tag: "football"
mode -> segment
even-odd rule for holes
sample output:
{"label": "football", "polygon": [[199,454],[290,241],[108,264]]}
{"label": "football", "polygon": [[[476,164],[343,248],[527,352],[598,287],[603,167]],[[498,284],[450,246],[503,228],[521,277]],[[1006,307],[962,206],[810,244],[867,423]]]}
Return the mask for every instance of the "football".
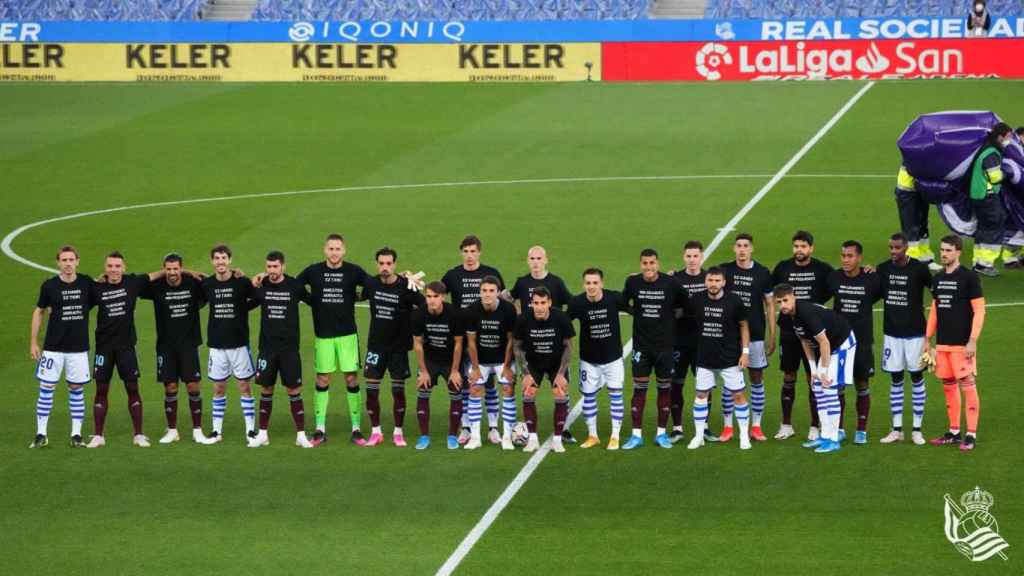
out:
{"label": "football", "polygon": [[511,435],[513,444],[518,447],[522,447],[526,445],[529,435],[529,431],[525,422],[519,421],[513,427]]}

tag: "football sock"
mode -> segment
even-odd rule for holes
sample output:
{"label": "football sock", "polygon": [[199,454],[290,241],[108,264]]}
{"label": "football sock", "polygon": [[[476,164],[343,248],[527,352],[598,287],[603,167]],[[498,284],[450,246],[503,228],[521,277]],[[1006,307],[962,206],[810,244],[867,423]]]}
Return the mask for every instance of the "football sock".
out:
{"label": "football sock", "polygon": [[961,398],[960,395],[960,389],[955,380],[944,380],[943,385],[950,431],[958,432],[960,428]]}
{"label": "football sock", "polygon": [[582,410],[588,431],[588,434],[591,438],[597,436],[597,417],[598,409],[596,392],[583,392],[583,406]]}
{"label": "football sock", "polygon": [[430,413],[430,391],[419,390],[417,397],[417,419],[421,435],[429,435]]}
{"label": "football sock", "polygon": [[49,386],[40,385],[39,389],[36,410],[37,408],[37,434],[47,435],[48,419],[52,410],[53,404],[54,388]]}
{"label": "football sock", "polygon": [[380,423],[379,382],[366,382],[366,408],[370,421],[372,427],[379,427]]}
{"label": "football sock", "polygon": [[400,430],[404,423],[404,419],[406,408],[406,404],[405,385],[404,381],[392,381],[393,413],[394,424],[395,428]]}
{"label": "football sock", "polygon": [[537,413],[535,400],[531,398],[523,398],[523,411],[524,417],[528,430],[531,434],[535,434],[537,431]]}
{"label": "football sock", "polygon": [[671,396],[671,390],[669,386],[663,386],[660,382],[657,388],[657,426],[662,429],[666,427],[670,416]]}
{"label": "football sock", "polygon": [[349,410],[351,423],[353,431],[359,430],[361,426],[362,399],[358,385],[347,388],[347,402]]}
{"label": "football sock", "polygon": [[749,438],[749,422],[750,408],[749,403],[745,402],[742,404],[736,404],[735,409],[735,413],[736,419],[740,433],[740,438]]}
{"label": "football sock", "polygon": [[554,434],[559,438],[563,432],[568,413],[568,399],[564,398],[562,399],[556,399],[554,409]]}
{"label": "football sock", "polygon": [[980,401],[976,386],[973,384],[963,388],[963,392],[966,408],[966,413],[967,433],[971,435],[976,435],[980,412]]}
{"label": "football sock", "polygon": [[108,395],[110,383],[97,381],[94,402],[94,433],[98,436],[103,436],[108,405]]}
{"label": "football sock", "polygon": [[189,408],[192,420],[192,425],[193,429],[200,429],[202,426],[202,405],[201,396],[199,392],[193,393],[189,392]]}
{"label": "football sock", "polygon": [[244,419],[246,432],[247,434],[255,429],[255,400],[250,394],[249,396],[240,396],[240,406]]}
{"label": "football sock", "polygon": [[890,390],[890,407],[892,422],[892,426],[894,430],[899,430],[902,428],[904,404],[904,381],[902,377],[902,373],[891,375],[892,380]]}
{"label": "football sock", "polygon": [[791,380],[785,379],[782,385],[780,394],[781,398],[782,416],[782,423],[785,425],[791,425],[792,414],[795,397],[795,380]]}
{"label": "football sock", "polygon": [[223,421],[226,410],[227,401],[226,396],[214,396],[211,401],[212,423],[213,431],[219,435],[222,433],[223,425]]}
{"label": "football sock", "polygon": [[647,382],[640,382],[634,381],[633,395],[631,401],[631,411],[632,425],[635,430],[642,428],[644,408],[645,409],[647,390]]}
{"label": "football sock", "polygon": [[620,388],[615,389],[609,388],[610,411],[612,431],[611,434],[613,438],[619,438],[620,431],[624,415],[624,405],[623,390]]}
{"label": "football sock", "polygon": [[765,387],[763,382],[752,382],[750,389],[750,405],[752,417],[752,422],[753,426],[760,426],[764,410],[766,394]]}
{"label": "football sock", "polygon": [[[811,426],[821,428],[820,418],[817,406],[817,399],[813,393],[808,393],[808,403],[812,418],[811,419]],[[809,384],[808,388],[809,392],[811,390],[811,386]]]}
{"label": "football sock", "polygon": [[269,421],[271,416],[273,405],[273,394],[262,393],[260,398],[259,417],[259,428],[264,431],[268,429]]}
{"label": "football sock", "polygon": [[85,397],[83,388],[79,387],[74,389],[69,389],[69,407],[71,418],[71,436],[80,436],[85,415]]}
{"label": "football sock", "polygon": [[694,398],[693,407],[693,416],[695,428],[695,436],[699,438],[702,437],[707,427],[708,413],[708,398],[702,398],[698,396]]}
{"label": "football sock", "polygon": [[516,423],[517,413],[515,398],[514,393],[510,395],[503,395],[502,397],[501,412],[504,425],[504,431],[511,433],[512,429]]}
{"label": "football sock", "polygon": [[720,402],[722,411],[723,425],[725,427],[732,427],[733,423],[734,401],[732,392],[728,389],[723,389]]}
{"label": "football sock", "polygon": [[129,412],[132,422],[134,435],[138,435],[142,434],[143,413],[142,406],[142,400],[140,395],[137,381],[127,381],[125,385],[127,396]]}
{"label": "football sock", "polygon": [[489,428],[496,428],[498,425],[500,408],[499,396],[499,392],[496,386],[493,385],[485,388],[485,396],[486,408],[488,419],[488,424]]}
{"label": "football sock", "polygon": [[461,393],[450,393],[450,405],[449,420],[448,435],[458,435],[461,422],[465,416],[463,412],[463,401]]}
{"label": "football sock", "polygon": [[295,426],[297,432],[302,432],[305,428],[304,409],[303,400],[301,394],[295,394],[293,395],[289,395],[289,401],[291,412]]}
{"label": "football sock", "polygon": [[670,410],[672,422],[676,428],[681,428],[682,424],[682,416],[684,405],[683,390],[684,382],[680,380],[673,380],[671,384],[671,401]]}
{"label": "football sock", "polygon": [[924,374],[920,372],[911,372],[912,397],[913,427],[916,429],[921,427],[923,419],[927,397],[927,390],[925,385]]}
{"label": "football sock", "polygon": [[329,402],[329,388],[317,385],[315,389],[314,400],[314,413],[316,430],[322,432],[326,432],[326,418]]}
{"label": "football sock", "polygon": [[482,417],[482,399],[479,397],[470,395],[467,412],[468,414],[468,420],[473,437],[478,439],[480,436],[480,425]]}
{"label": "football sock", "polygon": [[165,392],[165,397],[164,401],[165,409],[165,415],[168,429],[176,429],[177,415],[178,408],[177,403],[177,394],[173,393]]}
{"label": "football sock", "polygon": [[866,431],[867,422],[869,417],[871,401],[870,391],[867,387],[856,391],[857,397],[856,401],[857,421],[857,431]]}

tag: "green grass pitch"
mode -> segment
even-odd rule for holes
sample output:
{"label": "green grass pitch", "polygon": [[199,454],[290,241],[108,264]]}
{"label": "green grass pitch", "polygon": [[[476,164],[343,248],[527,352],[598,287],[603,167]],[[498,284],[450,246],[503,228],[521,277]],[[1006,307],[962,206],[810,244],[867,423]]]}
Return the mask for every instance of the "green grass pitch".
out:
{"label": "green grass pitch", "polygon": [[[582,268],[600,265],[614,289],[637,267],[640,248],[656,247],[666,268],[681,267],[681,244],[692,237],[707,242],[862,85],[856,82],[755,84],[349,85],[7,85],[0,87],[0,235],[29,223],[78,212],[157,202],[289,191],[401,184],[601,177],[730,175],[720,179],[552,182],[337,191],[161,206],[88,216],[30,228],[12,243],[17,254],[47,265],[64,242],[80,247],[83,273],[98,274],[108,250],[124,251],[131,271],[154,271],[167,251],[181,251],[188,267],[209,271],[207,251],[215,242],[228,241],[244,271],[258,271],[268,248],[284,250],[292,273],[319,259],[322,239],[331,230],[346,234],[350,260],[372,270],[372,253],[385,243],[399,250],[399,265],[437,277],[458,262],[458,241],[468,232],[482,236],[484,259],[510,279],[525,272],[526,249],[537,242],[548,247],[552,268],[578,292]],[[446,397],[435,393],[433,449],[358,448],[343,441],[349,423],[338,379],[328,421],[333,441],[312,452],[291,447],[289,415],[279,391],[269,449],[245,449],[236,390],[229,393],[225,443],[132,449],[123,389],[113,384],[105,450],[67,449],[67,389],[58,388],[48,450],[30,451],[36,389],[28,343],[30,313],[45,273],[0,256],[0,352],[0,494],[0,574],[433,574],[528,459],[488,447],[476,453],[448,452],[441,444]],[[991,308],[981,341],[979,449],[967,456],[947,448],[878,445],[888,426],[888,378],[874,378],[870,446],[847,446],[834,457],[815,457],[793,440],[766,442],[742,454],[734,444],[693,451],[648,447],[631,453],[577,450],[549,455],[461,564],[457,574],[932,574],[940,572],[1019,575],[1024,569],[1024,496],[1019,479],[1024,459],[1014,435],[1020,408],[1022,306]],[[836,264],[842,240],[861,239],[869,264],[884,260],[886,236],[898,228],[891,189],[899,160],[894,140],[916,114],[947,109],[992,109],[1017,126],[1024,83],[988,81],[878,82],[794,168],[786,178],[737,226],[756,237],[756,258],[770,267],[789,252],[789,235],[799,227],[816,233],[817,256]],[[960,556],[943,535],[943,494],[959,495],[977,485],[991,493],[1009,558],[974,565]],[[163,429],[162,388],[154,382],[152,305],[141,301],[137,313],[147,434],[157,438]],[[1024,302],[1024,275],[1012,271],[983,284],[989,304]],[[938,435],[946,424],[941,387],[930,375],[925,434]],[[778,429],[780,375],[773,360],[767,375],[766,432]],[[306,381],[312,382],[312,325],[306,310],[303,328]],[[798,431],[807,432],[806,390],[800,388],[794,415]],[[542,434],[550,430],[550,394],[540,398]],[[382,392],[385,431],[390,429],[390,390]],[[728,240],[710,258],[715,263],[731,258]],[[607,405],[602,398],[600,428],[607,437]],[[415,418],[410,410],[405,427],[414,438]],[[894,178],[837,178],[875,173]],[[360,309],[361,336],[365,339],[366,310]],[[710,426],[719,427],[717,397]],[[654,431],[652,400],[646,436]],[[210,391],[203,384],[207,422]]]}

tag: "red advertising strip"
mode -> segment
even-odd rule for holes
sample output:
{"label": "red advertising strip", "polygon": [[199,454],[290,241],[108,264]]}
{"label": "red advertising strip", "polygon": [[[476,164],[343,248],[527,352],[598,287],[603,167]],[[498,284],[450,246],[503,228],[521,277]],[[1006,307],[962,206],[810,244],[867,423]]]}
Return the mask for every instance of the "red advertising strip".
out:
{"label": "red advertising strip", "polygon": [[603,81],[734,81],[820,79],[988,78],[1024,78],[1024,39],[928,39],[924,40],[776,41],[739,42],[607,43],[602,44]]}

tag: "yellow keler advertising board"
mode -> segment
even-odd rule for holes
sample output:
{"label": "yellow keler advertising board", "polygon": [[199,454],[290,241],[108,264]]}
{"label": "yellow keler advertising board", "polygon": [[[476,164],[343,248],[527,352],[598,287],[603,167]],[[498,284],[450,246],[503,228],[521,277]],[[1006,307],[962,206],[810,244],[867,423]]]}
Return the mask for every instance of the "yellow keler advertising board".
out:
{"label": "yellow keler advertising board", "polygon": [[599,43],[466,44],[232,43],[155,44],[56,43],[0,43],[0,81],[400,81],[569,81],[601,78],[601,49]]}

